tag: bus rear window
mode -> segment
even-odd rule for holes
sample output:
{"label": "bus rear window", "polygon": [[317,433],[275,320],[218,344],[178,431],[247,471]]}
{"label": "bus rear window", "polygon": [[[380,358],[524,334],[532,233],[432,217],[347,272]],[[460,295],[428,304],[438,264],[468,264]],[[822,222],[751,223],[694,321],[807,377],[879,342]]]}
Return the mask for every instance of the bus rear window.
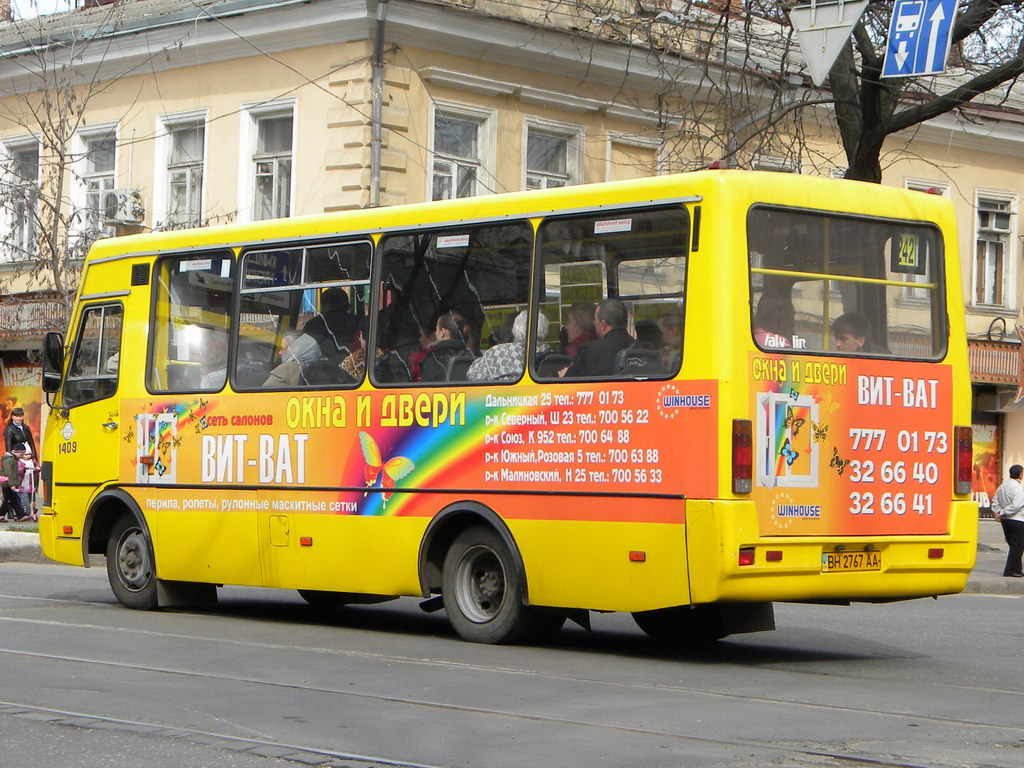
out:
{"label": "bus rear window", "polygon": [[946,346],[941,238],[937,228],[916,222],[848,217],[817,212],[758,207],[751,209],[747,221],[751,299],[751,328],[756,345],[766,351],[827,352],[840,355],[890,356],[913,359],[938,359],[945,355]]}

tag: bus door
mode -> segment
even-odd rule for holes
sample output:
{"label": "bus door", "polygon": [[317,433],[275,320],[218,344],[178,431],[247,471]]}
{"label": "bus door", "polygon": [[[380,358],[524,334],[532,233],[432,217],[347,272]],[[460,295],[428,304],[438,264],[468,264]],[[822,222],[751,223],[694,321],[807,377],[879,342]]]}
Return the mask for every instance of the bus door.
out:
{"label": "bus door", "polygon": [[80,500],[69,498],[70,489],[62,495],[72,507],[87,506],[88,498],[97,487],[117,480],[119,463],[119,424],[121,417],[117,393],[119,381],[123,311],[120,302],[84,305],[80,314],[71,359],[67,366],[60,401],[49,417],[61,421],[55,446],[56,455],[45,457],[54,463],[54,482],[73,477],[83,496]]}

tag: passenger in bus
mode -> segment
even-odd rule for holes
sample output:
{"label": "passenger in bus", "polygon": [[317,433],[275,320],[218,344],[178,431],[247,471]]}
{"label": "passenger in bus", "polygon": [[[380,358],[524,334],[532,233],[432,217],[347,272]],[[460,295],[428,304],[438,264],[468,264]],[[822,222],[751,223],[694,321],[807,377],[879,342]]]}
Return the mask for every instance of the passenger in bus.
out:
{"label": "passenger in bus", "polygon": [[420,380],[426,382],[440,382],[447,380],[447,364],[454,357],[467,353],[469,349],[467,341],[471,339],[471,330],[465,317],[457,310],[450,310],[441,314],[436,321],[434,336],[435,342],[427,351],[420,368]]}
{"label": "passenger in bus", "polygon": [[794,322],[795,311],[791,300],[788,296],[766,290],[762,295],[758,303],[753,320],[755,341],[761,348],[787,348],[792,346],[792,338],[794,334]]}
{"label": "passenger in bus", "polygon": [[641,320],[635,322],[634,327],[636,336],[637,346],[645,349],[656,350],[660,350],[664,342],[663,335],[657,322],[653,320]]}
{"label": "passenger in bus", "polygon": [[627,332],[628,318],[628,311],[624,302],[617,298],[607,298],[597,305],[594,312],[594,328],[598,339],[582,349],[573,363],[560,371],[559,376],[572,378],[602,376],[608,376],[614,374],[617,355],[622,350],[634,345],[636,340]]}
{"label": "passenger in bus", "polygon": [[358,347],[359,317],[350,311],[350,299],[342,287],[332,287],[323,291],[320,297],[320,311],[303,325],[303,332],[314,339],[320,346],[323,355],[330,360],[340,361]]}
{"label": "passenger in bus", "polygon": [[681,357],[683,330],[683,316],[677,311],[670,311],[659,318],[658,323],[662,333],[663,343],[661,348],[662,362],[662,372],[669,373],[676,371],[679,366]]}
{"label": "passenger in bus", "polygon": [[518,315],[514,313],[509,313],[504,319],[497,332],[492,333],[490,337],[490,344],[488,348],[501,344],[505,344],[514,341],[514,324]]}
{"label": "passenger in bus", "polygon": [[320,346],[313,337],[295,330],[285,331],[283,341],[284,345],[281,352],[281,363],[273,369],[263,385],[264,388],[278,388],[296,386],[303,382],[303,368],[308,365],[317,361],[321,356]]}
{"label": "passenger in bus", "polygon": [[594,330],[594,316],[596,305],[592,302],[577,302],[570,307],[566,321],[560,333],[560,337],[564,353],[574,358],[578,355],[581,348],[597,340],[597,336]]}
{"label": "passenger in bus", "polygon": [[202,353],[201,363],[203,374],[200,380],[200,388],[207,390],[221,390],[226,382],[227,374],[228,342],[226,333],[222,332],[211,331],[208,335]]}
{"label": "passenger in bus", "polygon": [[[496,344],[484,351],[483,355],[471,364],[466,377],[471,381],[505,381],[517,379],[521,374],[525,365],[527,342],[528,311],[524,310],[514,316],[512,327],[513,341]],[[541,313],[538,317],[536,354],[545,354],[550,351],[548,345],[541,341],[547,333],[549,325],[548,318]]]}
{"label": "passenger in bus", "polygon": [[[361,317],[356,338],[358,342],[357,348],[342,361],[341,366],[342,370],[351,376],[355,382],[362,381],[365,375],[368,328],[369,318]],[[380,361],[388,356],[388,351],[382,348],[378,348],[375,353],[375,360]]]}
{"label": "passenger in bus", "polygon": [[870,325],[866,318],[858,313],[850,312],[837,317],[832,323],[832,334],[835,340],[835,350],[845,352],[878,353],[884,351],[876,345],[869,341]]}

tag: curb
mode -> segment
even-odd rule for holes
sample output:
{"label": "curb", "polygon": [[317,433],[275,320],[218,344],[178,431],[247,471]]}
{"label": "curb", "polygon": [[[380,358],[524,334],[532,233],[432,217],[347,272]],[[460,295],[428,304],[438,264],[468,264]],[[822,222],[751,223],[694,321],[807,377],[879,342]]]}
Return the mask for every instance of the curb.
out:
{"label": "curb", "polygon": [[25,531],[0,530],[0,562],[21,562],[48,563],[53,562],[43,555],[39,542],[39,537],[37,533]]}

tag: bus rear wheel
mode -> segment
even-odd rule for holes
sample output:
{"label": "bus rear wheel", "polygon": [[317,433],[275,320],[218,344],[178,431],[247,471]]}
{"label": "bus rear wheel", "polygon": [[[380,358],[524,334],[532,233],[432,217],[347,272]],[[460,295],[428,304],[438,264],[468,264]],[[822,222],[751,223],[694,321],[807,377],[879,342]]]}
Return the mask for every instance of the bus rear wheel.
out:
{"label": "bus rear wheel", "polygon": [[674,607],[633,613],[633,617],[640,629],[655,640],[688,644],[712,642],[726,637],[729,633],[725,627],[718,606],[712,605]]}
{"label": "bus rear wheel", "polygon": [[525,637],[533,626],[533,615],[529,607],[524,604],[524,587],[509,547],[493,529],[485,526],[473,526],[457,535],[445,556],[442,573],[442,590],[443,600],[450,624],[459,636],[471,642],[499,644],[515,642]]}
{"label": "bus rear wheel", "polygon": [[107,544],[106,557],[108,580],[115,597],[126,607],[138,610],[153,610],[158,606],[157,582],[152,554],[152,548],[147,534],[134,517],[126,514],[121,516],[112,527]]}

